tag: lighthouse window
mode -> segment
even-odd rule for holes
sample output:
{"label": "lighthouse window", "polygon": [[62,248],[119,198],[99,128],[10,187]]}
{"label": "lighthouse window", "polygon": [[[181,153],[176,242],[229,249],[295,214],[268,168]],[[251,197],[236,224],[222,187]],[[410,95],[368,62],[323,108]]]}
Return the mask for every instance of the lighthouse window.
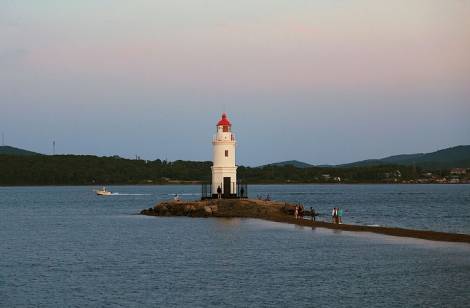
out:
{"label": "lighthouse window", "polygon": [[223,132],[229,132],[229,127],[227,126],[223,126]]}
{"label": "lighthouse window", "polygon": [[225,157],[228,157],[228,150],[225,150]]}

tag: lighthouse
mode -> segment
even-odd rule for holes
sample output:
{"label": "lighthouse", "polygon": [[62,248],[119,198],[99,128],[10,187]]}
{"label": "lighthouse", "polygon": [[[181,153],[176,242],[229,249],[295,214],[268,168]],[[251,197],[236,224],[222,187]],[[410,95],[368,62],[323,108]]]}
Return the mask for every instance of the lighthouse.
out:
{"label": "lighthouse", "polygon": [[237,192],[237,166],[235,165],[236,143],[235,137],[232,132],[232,126],[225,112],[223,113],[216,126],[216,133],[213,138],[212,142],[213,148],[213,166],[211,167],[212,171],[212,196],[217,198],[219,187],[223,197],[226,198],[236,196]]}

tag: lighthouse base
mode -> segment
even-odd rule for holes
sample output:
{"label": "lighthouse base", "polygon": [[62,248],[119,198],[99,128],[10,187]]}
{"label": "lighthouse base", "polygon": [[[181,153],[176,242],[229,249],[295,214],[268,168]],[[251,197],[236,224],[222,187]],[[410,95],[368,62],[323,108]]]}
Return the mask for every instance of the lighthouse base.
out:
{"label": "lighthouse base", "polygon": [[[248,184],[244,183],[237,182],[236,186],[237,190],[236,191],[229,194],[221,194],[220,198],[223,199],[244,199],[248,198]],[[208,183],[203,183],[201,187],[201,200],[215,199],[219,199],[219,195],[216,193],[212,193],[212,185]]]}
{"label": "lighthouse base", "polygon": [[237,166],[231,167],[223,166],[212,166],[212,185],[211,189],[212,195],[222,196],[225,198],[229,198],[233,195],[237,194]]}

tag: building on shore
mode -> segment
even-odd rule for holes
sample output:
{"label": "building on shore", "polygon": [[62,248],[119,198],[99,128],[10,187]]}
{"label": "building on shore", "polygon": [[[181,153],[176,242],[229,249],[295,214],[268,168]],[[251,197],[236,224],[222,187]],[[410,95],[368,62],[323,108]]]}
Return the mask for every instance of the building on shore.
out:
{"label": "building on shore", "polygon": [[453,168],[450,170],[450,174],[453,175],[465,175],[467,172],[468,171],[464,168]]}

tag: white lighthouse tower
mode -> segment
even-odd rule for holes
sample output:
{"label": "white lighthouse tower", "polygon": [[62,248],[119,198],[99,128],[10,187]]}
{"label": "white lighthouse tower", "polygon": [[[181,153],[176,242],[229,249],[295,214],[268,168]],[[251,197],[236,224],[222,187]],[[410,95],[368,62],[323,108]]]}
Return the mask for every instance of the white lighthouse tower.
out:
{"label": "white lighthouse tower", "polygon": [[219,186],[224,197],[228,197],[236,195],[237,191],[237,167],[235,164],[235,155],[236,141],[231,129],[231,124],[225,112],[223,113],[221,118],[217,124],[217,130],[212,142],[213,146],[213,166],[211,167],[212,171],[212,195],[215,196],[218,194],[218,190]]}

